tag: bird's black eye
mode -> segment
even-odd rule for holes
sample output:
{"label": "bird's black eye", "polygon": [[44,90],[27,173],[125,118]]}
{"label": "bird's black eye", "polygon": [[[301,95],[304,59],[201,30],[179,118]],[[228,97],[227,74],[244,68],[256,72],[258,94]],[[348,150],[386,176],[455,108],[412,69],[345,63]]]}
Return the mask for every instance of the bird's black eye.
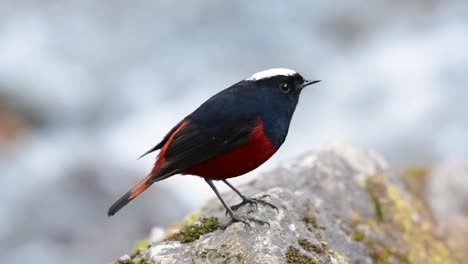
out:
{"label": "bird's black eye", "polygon": [[286,93],[290,91],[291,87],[288,83],[281,83],[279,86],[279,88],[281,91]]}

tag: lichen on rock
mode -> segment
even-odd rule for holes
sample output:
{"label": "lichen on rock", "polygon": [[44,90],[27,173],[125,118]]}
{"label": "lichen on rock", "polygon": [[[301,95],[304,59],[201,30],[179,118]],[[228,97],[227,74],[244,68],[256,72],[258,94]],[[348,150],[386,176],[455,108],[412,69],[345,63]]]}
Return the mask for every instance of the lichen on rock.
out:
{"label": "lichen on rock", "polygon": [[300,250],[292,246],[289,246],[285,254],[286,260],[287,263],[292,264],[317,264],[321,262],[319,262],[313,258],[304,254],[300,252]]}
{"label": "lichen on rock", "polygon": [[192,242],[198,239],[203,235],[213,231],[219,223],[219,221],[217,217],[210,217],[208,218],[202,218],[196,222],[192,225],[183,228],[180,232],[175,234],[173,237],[176,240],[181,242],[182,243],[187,243]]}
{"label": "lichen on rock", "polygon": [[[384,159],[374,152],[343,144],[334,144],[306,154],[291,162],[271,172],[264,174],[251,183],[239,187],[244,193],[258,196],[269,194],[268,201],[276,205],[279,211],[267,207],[247,205],[239,209],[236,214],[258,218],[270,222],[270,227],[253,223],[250,228],[242,223],[234,223],[225,230],[214,229],[215,226],[228,220],[218,202],[212,201],[166,234],[166,240],[154,243],[147,249],[142,251],[135,259],[147,258],[150,263],[250,263],[331,263],[335,264],[354,263],[462,263],[450,251],[446,244],[434,234],[435,223],[426,204],[406,188],[401,178],[391,174]],[[234,204],[238,198],[233,192],[223,194],[229,204]]]}
{"label": "lichen on rock", "polygon": [[[351,236],[355,241],[359,241],[364,243],[369,254],[375,263],[457,263],[447,246],[436,237],[433,231],[435,228],[431,218],[426,219],[421,217],[421,205],[415,206],[412,202],[407,200],[402,197],[401,192],[396,186],[388,182],[387,177],[380,175],[367,177],[365,188],[374,204],[375,211],[375,218],[367,221],[354,221],[358,224],[353,227],[354,231]],[[376,225],[378,232],[366,232],[358,228],[364,225],[373,226],[366,230],[375,230]]]}

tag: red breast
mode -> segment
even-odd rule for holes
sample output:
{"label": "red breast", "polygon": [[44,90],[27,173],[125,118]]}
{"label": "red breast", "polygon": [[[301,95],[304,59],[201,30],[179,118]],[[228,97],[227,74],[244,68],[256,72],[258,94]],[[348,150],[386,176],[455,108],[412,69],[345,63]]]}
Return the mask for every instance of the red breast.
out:
{"label": "red breast", "polygon": [[262,119],[258,116],[257,122],[250,135],[248,143],[225,155],[209,160],[199,164],[189,169],[182,171],[181,174],[188,174],[200,176],[212,180],[220,180],[234,177],[242,175],[255,169],[269,159],[277,150],[277,149],[271,142],[265,133]]}

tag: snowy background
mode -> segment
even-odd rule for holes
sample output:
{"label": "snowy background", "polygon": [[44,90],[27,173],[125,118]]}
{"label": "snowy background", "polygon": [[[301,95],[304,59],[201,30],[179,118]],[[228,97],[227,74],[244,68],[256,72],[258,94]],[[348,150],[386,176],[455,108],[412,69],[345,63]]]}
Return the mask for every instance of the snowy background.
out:
{"label": "snowy background", "polygon": [[321,144],[335,140],[341,140],[369,147],[385,154],[394,165],[427,164],[447,160],[466,158],[468,154],[468,2],[459,0],[373,1],[354,0],[344,2],[322,1],[152,1],[64,1],[0,0],[0,186],[0,256],[4,263],[106,263],[129,251],[133,242],[147,235],[153,225],[165,226],[179,219],[213,195],[208,186],[197,177],[174,177],[156,185],[111,219],[106,216],[108,207],[150,170],[155,155],[136,161],[137,157],[158,142],[169,129],[214,93],[258,71],[275,67],[293,68],[309,78],[324,80],[304,93],[293,120],[288,139],[276,156],[248,176],[232,181],[239,183]]}

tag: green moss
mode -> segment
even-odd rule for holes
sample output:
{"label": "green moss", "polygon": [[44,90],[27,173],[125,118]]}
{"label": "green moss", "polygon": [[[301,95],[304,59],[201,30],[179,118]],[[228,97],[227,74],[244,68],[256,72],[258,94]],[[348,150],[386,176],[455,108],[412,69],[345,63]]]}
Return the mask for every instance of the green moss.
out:
{"label": "green moss", "polygon": [[403,181],[412,198],[412,204],[419,213],[421,218],[425,218],[432,222],[435,222],[434,217],[431,210],[427,209],[430,208],[426,198],[427,186],[428,179],[431,173],[431,169],[429,167],[419,166],[414,166],[412,167],[408,167],[403,169],[400,174],[400,177]]}
{"label": "green moss", "polygon": [[140,254],[143,250],[147,249],[150,245],[150,240],[148,239],[144,239],[137,241],[134,246],[130,255],[130,258],[133,259]]}
{"label": "green moss", "polygon": [[351,234],[351,238],[356,241],[360,241],[364,240],[364,239],[366,236],[365,232],[361,230],[355,230],[355,232]]}
{"label": "green moss", "polygon": [[201,210],[199,209],[189,214],[181,221],[177,223],[173,224],[167,228],[164,236],[166,240],[174,240],[174,235],[179,232],[185,227],[193,225],[200,217],[201,215]]}
{"label": "green moss", "polygon": [[379,184],[374,184],[374,182],[370,181],[366,182],[366,183],[365,187],[371,199],[374,209],[375,219],[379,222],[383,220],[384,216],[384,211],[381,199],[379,199],[379,195],[381,195],[384,191],[385,193],[385,186],[383,186]]}
{"label": "green moss", "polygon": [[316,231],[319,229],[325,230],[325,227],[321,226],[316,218],[313,213],[313,209],[311,204],[312,203],[308,202],[304,204],[305,210],[305,214],[302,220],[305,224],[308,230],[312,232]]}
{"label": "green moss", "polygon": [[321,255],[325,253],[325,252],[322,246],[321,245],[317,245],[310,242],[306,239],[298,239],[298,242],[301,247],[305,250],[311,252]]}
{"label": "green moss", "polygon": [[184,228],[178,233],[174,235],[174,239],[181,242],[182,243],[187,243],[192,242],[196,240],[201,236],[208,233],[212,232],[219,223],[219,219],[215,217],[211,217],[209,218],[201,218],[198,223],[196,223],[190,226],[188,226]]}
{"label": "green moss", "polygon": [[429,175],[431,174],[431,170],[429,167],[419,166],[413,166],[411,167],[407,167],[402,170],[400,174],[403,181],[410,192],[417,197],[422,198],[425,196],[426,187]]}
{"label": "green moss", "polygon": [[[457,263],[457,261],[446,245],[439,240],[433,233],[435,226],[430,217],[423,217],[428,210],[424,205],[413,196],[411,201],[405,200],[401,195],[399,189],[386,181],[388,180],[383,176],[371,176],[366,179],[364,186],[372,200],[373,204],[376,209],[376,217],[369,219],[355,219],[350,224],[351,229],[348,233],[354,241],[358,241],[365,244],[369,255],[372,257],[374,263],[378,264],[399,263],[438,263],[442,264],[449,263]],[[365,232],[359,227],[366,226],[370,227],[369,232]]]}
{"label": "green moss", "polygon": [[333,258],[333,260],[330,259],[326,262],[325,263],[343,264],[347,264],[349,263],[348,258],[345,257],[341,255],[337,252],[331,249],[328,250],[329,256],[331,258]]}
{"label": "green moss", "polygon": [[378,200],[379,199],[371,199],[373,200],[375,215],[376,220],[378,221],[382,221],[384,216],[383,214],[383,210],[381,205]]}
{"label": "green moss", "polygon": [[205,249],[198,255],[203,258],[207,258],[209,256],[211,258],[218,259],[224,256],[216,249],[210,248],[206,249]]}
{"label": "green moss", "polygon": [[384,241],[372,237],[367,235],[364,231],[360,230],[355,230],[355,232],[351,234],[352,239],[362,242],[366,244],[366,248],[369,254],[373,260],[376,264],[386,264],[391,263],[390,260],[393,259],[398,260],[398,263],[407,264],[411,263],[405,254],[397,250],[394,250],[392,246]]}
{"label": "green moss", "polygon": [[150,245],[150,240],[147,238],[143,239],[142,239],[136,242],[135,243],[133,250],[134,249],[147,249]]}
{"label": "green moss", "polygon": [[306,225],[306,226],[309,231],[313,231],[319,228],[320,226],[318,222],[316,217],[309,215],[307,215],[303,217],[303,221]]}
{"label": "green moss", "polygon": [[212,204],[218,200],[216,198],[212,198],[207,201],[205,205],[198,209],[185,216],[183,220],[168,227],[166,231],[166,237],[168,237],[173,236],[174,232],[179,230],[185,227],[193,225],[199,220],[201,216],[201,212],[205,210]]}
{"label": "green moss", "polygon": [[285,254],[286,259],[287,263],[292,264],[319,264],[319,262],[318,262],[314,259],[313,258],[301,253],[298,249],[292,246],[289,246]]}
{"label": "green moss", "polygon": [[430,174],[432,169],[426,166],[413,166],[411,167],[407,167],[402,170],[401,175],[411,177],[423,179],[427,178]]}
{"label": "green moss", "polygon": [[203,258],[211,259],[215,259],[220,260],[222,264],[235,263],[243,264],[247,264],[243,255],[239,253],[237,254],[233,254],[233,253],[226,250],[227,245],[222,245],[220,249],[212,248],[204,248],[202,252],[198,253],[199,256]]}
{"label": "green moss", "polygon": [[133,249],[130,255],[130,259],[134,259],[135,258],[139,255],[141,254],[142,250],[140,249],[135,249],[134,251]]}
{"label": "green moss", "polygon": [[132,260],[131,263],[132,264],[148,264],[150,263],[148,258],[145,256],[136,260]]}
{"label": "green moss", "polygon": [[313,254],[313,257],[305,254],[301,253],[298,249],[291,246],[286,250],[286,256],[288,263],[317,263],[332,264],[330,263],[339,264],[347,264],[348,262],[347,258],[341,255],[335,251],[329,248],[327,241],[321,241],[319,245],[312,243],[305,238],[298,239],[298,243],[304,250]]}
{"label": "green moss", "polygon": [[328,248],[328,243],[325,241],[321,241],[320,243],[323,248]]}

